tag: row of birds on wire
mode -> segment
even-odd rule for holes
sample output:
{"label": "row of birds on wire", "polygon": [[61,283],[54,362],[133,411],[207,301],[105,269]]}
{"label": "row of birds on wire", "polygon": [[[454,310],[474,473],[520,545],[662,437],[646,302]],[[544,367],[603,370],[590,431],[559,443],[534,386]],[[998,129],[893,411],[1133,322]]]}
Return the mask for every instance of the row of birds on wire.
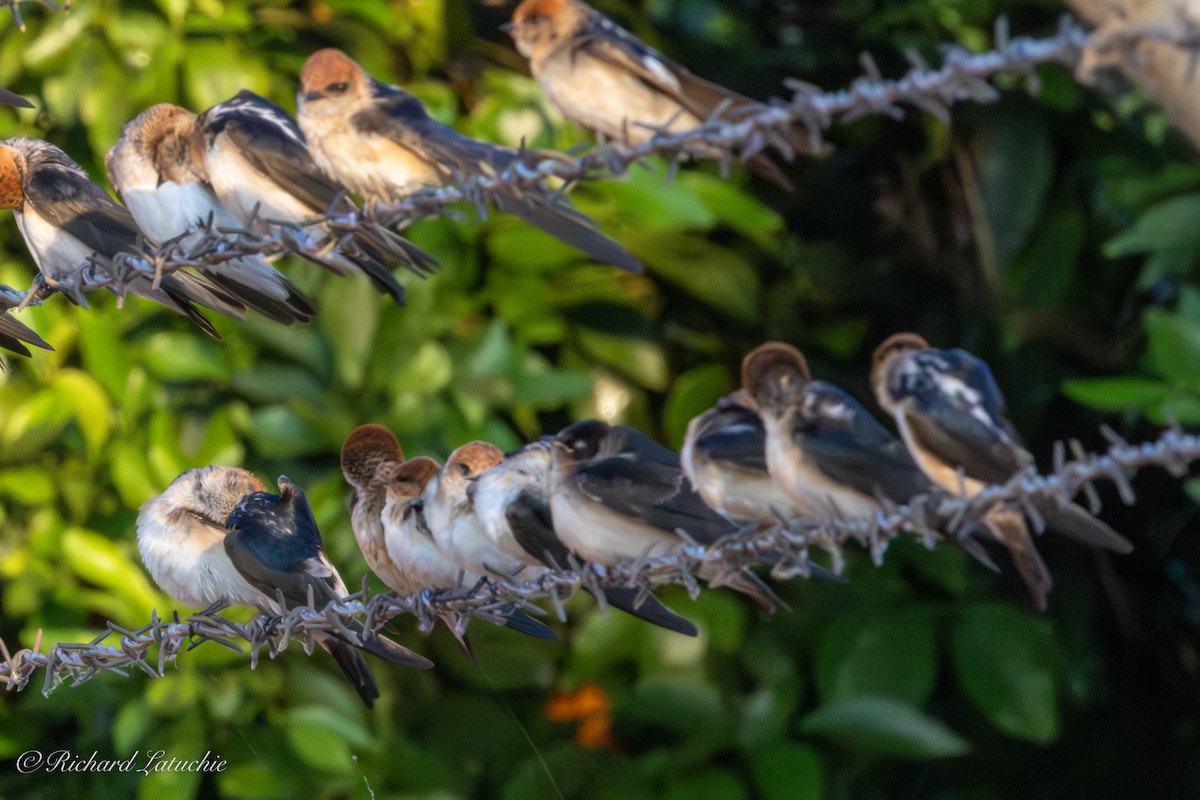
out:
{"label": "row of birds on wire", "polygon": [[[312,54],[301,70],[296,117],[249,90],[200,114],[167,103],[152,106],[126,125],[105,161],[111,184],[126,205],[119,205],[62,150],[44,141],[22,138],[0,141],[0,207],[11,208],[39,274],[27,293],[0,286],[0,347],[29,356],[28,345],[51,346],[8,312],[57,292],[84,306],[86,292],[104,287],[145,297],[185,315],[208,334],[220,338],[200,307],[241,320],[248,308],[283,324],[312,320],[316,307],[261,254],[234,246],[224,234],[281,236],[291,250],[339,275],[364,273],[380,291],[402,304],[406,291],[390,270],[395,263],[425,277],[438,262],[390,226],[362,217],[347,192],[356,194],[373,210],[425,188],[462,183],[472,176],[495,176],[524,157],[526,152],[473,139],[432,118],[414,95],[377,80],[342,51],[327,48]],[[507,27],[554,105],[569,119],[612,140],[637,144],[658,133],[692,129],[714,116],[735,119],[764,105],[692,75],[578,0],[524,0]],[[491,196],[498,206],[573,246],[595,261],[637,271],[639,260],[602,232],[559,191],[542,185],[499,187]],[[789,182],[771,155],[761,152],[746,157],[747,166],[782,186]],[[169,272],[146,257],[156,247],[195,269]],[[806,148],[799,131],[779,139],[783,156]],[[355,218],[353,226],[336,226],[332,217]],[[698,143],[691,153],[712,156]]]}
{"label": "row of birds on wire", "polygon": [[[688,545],[713,546],[797,519],[865,518],[916,501],[972,497],[1029,469],[1033,461],[1007,417],[1004,398],[985,362],[960,349],[934,349],[917,334],[901,333],[886,339],[875,352],[871,377],[876,399],[901,432],[898,439],[850,394],[811,375],[803,355],[791,345],[768,341],[744,357],[741,387],[689,422],[681,454],[631,428],[587,419],[506,454],[486,441],[463,444],[442,465],[425,455],[406,459],[395,435],[378,424],[363,425],[350,433],[341,450],[342,473],[352,490],[350,513],[355,538],[370,569],[399,596],[525,578],[590,562],[604,567],[671,552]],[[244,468],[210,466],[186,472],[142,508],[137,523],[139,551],[156,584],[182,604],[197,607],[245,604],[277,616],[304,605],[320,609],[347,596],[347,588],[327,556],[302,488],[281,476],[277,496]],[[1045,608],[1052,580],[1033,543],[1032,533],[1045,527],[1087,544],[1123,553],[1132,550],[1128,540],[1069,499],[1051,496],[1034,501],[1031,509],[1000,503],[944,532],[947,539],[994,570],[991,552],[1008,552],[1039,610]],[[346,630],[317,630],[312,637],[329,651],[368,706],[379,693],[362,651],[411,667],[432,667],[431,661],[352,620]],[[641,586],[584,586],[605,604],[672,631],[695,636],[696,627]],[[748,567],[702,562],[696,578],[746,594],[770,614],[782,605],[772,589]],[[499,616],[505,626],[532,636],[554,638],[551,629],[515,604]],[[442,617],[470,655],[464,618],[447,613]],[[812,574],[833,577],[833,573],[812,564]]]}

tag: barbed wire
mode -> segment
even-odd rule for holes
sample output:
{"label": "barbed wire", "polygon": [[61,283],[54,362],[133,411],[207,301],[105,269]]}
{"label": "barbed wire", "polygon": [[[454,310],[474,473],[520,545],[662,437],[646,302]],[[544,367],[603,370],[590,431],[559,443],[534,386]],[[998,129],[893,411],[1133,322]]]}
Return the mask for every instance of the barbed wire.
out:
{"label": "barbed wire", "polygon": [[0,7],[9,7],[11,12],[14,23],[23,34],[26,30],[26,26],[19,9],[21,3],[35,2],[43,6],[52,11],[61,11],[65,12],[70,10],[70,0],[66,0],[61,5],[53,0],[0,0]]}
{"label": "barbed wire", "polygon": [[[885,79],[869,54],[862,57],[863,74],[846,89],[827,91],[799,80],[786,80],[791,98],[776,98],[749,111],[721,109],[698,127],[676,133],[660,130],[637,146],[602,139],[579,155],[528,149],[502,171],[480,163],[480,172],[450,185],[422,189],[405,198],[349,213],[330,213],[296,225],[270,220],[272,229],[218,227],[211,223],[157,248],[145,245],[113,257],[94,256],[88,268],[50,283],[43,279],[35,281],[22,305],[36,305],[58,290],[78,299],[87,292],[108,288],[123,296],[130,281],[139,276],[158,277],[180,269],[204,270],[228,260],[258,255],[274,260],[287,253],[329,257],[365,228],[401,231],[415,221],[457,212],[451,207],[465,201],[483,215],[497,195],[544,190],[547,182],[561,182],[564,191],[573,184],[618,177],[655,155],[667,159],[669,176],[687,159],[716,159],[724,176],[736,161],[745,161],[772,147],[790,159],[795,156],[784,135],[798,125],[807,131],[811,150],[820,150],[826,132],[836,121],[849,122],[873,113],[902,118],[907,106],[948,121],[952,104],[962,101],[992,102],[1000,95],[988,80],[1002,74],[1017,74],[1034,84],[1037,66],[1054,62],[1071,68],[1087,48],[1132,48],[1140,41],[1162,41],[1200,53],[1200,27],[1182,15],[1176,28],[1158,27],[1127,31],[1117,43],[1108,33],[1091,32],[1070,17],[1063,17],[1054,36],[1011,38],[1004,18],[995,24],[995,49],[977,54],[957,45],[944,46],[942,64],[931,68],[914,50],[907,54],[911,69],[899,79]],[[316,236],[313,227],[327,225],[328,234]]]}
{"label": "barbed wire", "polygon": [[354,643],[360,640],[347,621],[354,620],[367,632],[375,633],[395,617],[405,614],[416,617],[418,629],[428,632],[440,618],[462,635],[473,618],[498,623],[516,608],[541,616],[548,612],[534,601],[548,601],[559,619],[566,619],[563,603],[577,588],[590,591],[603,605],[604,587],[634,587],[648,593],[663,585],[682,585],[694,599],[706,584],[719,587],[725,578],[754,565],[770,565],[770,577],[780,582],[814,575],[813,549],[828,555],[832,572],[841,575],[844,565],[843,547],[850,542],[866,547],[878,566],[890,542],[907,531],[932,548],[940,541],[968,535],[973,523],[997,505],[1008,504],[1023,509],[1039,531],[1036,500],[1066,503],[1083,491],[1094,513],[1100,510],[1094,483],[1103,479],[1113,483],[1122,502],[1131,506],[1136,500],[1130,480],[1138,469],[1155,466],[1181,478],[1200,457],[1200,437],[1171,427],[1156,440],[1132,445],[1104,428],[1109,445],[1104,453],[1085,453],[1077,442],[1055,448],[1054,469],[1044,476],[1031,467],[1003,485],[992,486],[970,499],[937,495],[921,496],[904,506],[887,506],[869,519],[785,520],[776,525],[741,531],[707,547],[689,543],[667,554],[624,561],[612,566],[573,562],[526,580],[519,577],[482,579],[476,584],[399,596],[391,593],[369,596],[364,578],[362,591],[320,609],[300,605],[282,616],[261,613],[243,624],[220,615],[218,606],[182,619],[177,611],[167,620],[152,612],[150,622],[132,631],[111,622],[97,637],[86,643],[55,643],[42,651],[40,630],[32,647],[11,652],[0,638],[0,681],[7,690],[23,690],[41,669],[44,695],[66,681],[77,686],[103,671],[128,676],[133,668],[159,678],[178,655],[210,641],[238,652],[249,651],[251,668],[256,667],[264,648],[272,659],[297,638],[311,654],[314,630],[330,631]]}

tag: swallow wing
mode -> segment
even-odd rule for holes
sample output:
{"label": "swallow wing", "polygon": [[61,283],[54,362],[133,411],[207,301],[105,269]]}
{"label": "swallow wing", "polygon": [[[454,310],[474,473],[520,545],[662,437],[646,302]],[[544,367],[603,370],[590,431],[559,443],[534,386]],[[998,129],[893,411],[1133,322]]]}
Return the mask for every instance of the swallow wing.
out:
{"label": "swallow wing", "polygon": [[214,107],[200,117],[197,123],[207,141],[222,134],[231,146],[249,166],[274,182],[283,191],[299,200],[312,209],[314,216],[328,212],[344,189],[322,172],[312,159],[300,129],[284,110],[259,95],[243,90],[231,100]]}
{"label": "swallow wing", "polygon": [[793,437],[803,456],[830,479],[873,497],[877,490],[894,502],[905,503],[913,497],[931,491],[933,487],[909,454],[903,444],[874,419],[857,401],[835,386],[814,380],[807,388],[810,402],[814,401],[815,414],[797,415],[799,421],[793,430]]}
{"label": "swallow wing", "polygon": [[81,171],[64,164],[46,161],[30,173],[23,188],[26,199],[36,213],[54,226],[73,236],[100,255],[109,257],[123,250],[131,250],[135,247],[139,233],[131,214],[112,200],[104,191]]}
{"label": "swallow wing", "polygon": [[570,551],[557,536],[554,530],[550,506],[547,498],[538,496],[530,492],[523,492],[505,508],[505,518],[516,541],[527,553],[551,566],[565,567],[569,563]]}
{"label": "swallow wing", "polygon": [[987,365],[963,350],[922,352],[914,355],[917,371],[901,378],[905,391],[913,400],[906,416],[914,437],[925,448],[947,463],[962,468],[968,477],[990,483],[1003,483],[1033,461],[1023,448],[1007,417],[1005,400]]}
{"label": "swallow wing", "polygon": [[765,430],[761,417],[753,410],[735,404],[705,412],[711,415],[704,423],[694,445],[697,450],[702,452],[711,460],[725,463],[748,472],[767,474],[765,451]]}

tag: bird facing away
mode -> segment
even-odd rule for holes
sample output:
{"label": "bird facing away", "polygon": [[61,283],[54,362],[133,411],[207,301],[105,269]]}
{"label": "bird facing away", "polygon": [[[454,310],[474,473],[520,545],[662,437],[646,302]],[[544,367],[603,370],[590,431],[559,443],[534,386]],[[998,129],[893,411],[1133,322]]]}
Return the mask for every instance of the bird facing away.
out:
{"label": "bird facing away", "polygon": [[[579,0],[523,0],[505,27],[513,37],[518,51],[530,61],[530,67],[550,101],[567,119],[616,141],[637,145],[649,140],[658,131],[676,133],[697,127],[714,115],[732,122],[765,108],[763,104],[692,74],[614,23],[611,19]],[[789,191],[793,185],[767,153],[757,153],[746,162],[751,170]],[[778,134],[792,152],[807,152],[812,150],[806,138],[791,128]],[[721,151],[696,143],[691,152],[713,158],[720,157]]]}
{"label": "bird facing away", "polygon": [[[888,338],[874,352],[871,381],[879,404],[894,420],[908,449],[925,474],[945,491],[956,496],[973,497],[990,485],[1004,484],[1033,464],[1033,457],[1023,446],[1007,415],[1007,404],[987,364],[962,349],[941,350],[930,347],[927,341],[915,333],[900,333]],[[1123,553],[1133,549],[1129,541],[1075,504],[1039,499],[1032,503],[1051,529],[1087,544]],[[1005,523],[992,531],[1011,552],[1039,607],[1045,609],[1045,596],[1050,586],[1050,574],[1037,554],[1022,513],[1014,509],[1006,512]]]}
{"label": "bird facing away", "polygon": [[[210,606],[220,603],[239,603],[279,615],[298,605],[307,605],[310,590],[318,609],[347,595],[345,585],[325,554],[316,525],[302,491],[284,477],[280,479],[281,496],[271,495],[253,474],[241,469],[215,466],[188,471],[176,478],[164,493],[143,505],[138,520],[138,542],[142,558],[156,583],[179,602],[194,606]],[[391,641],[366,632],[359,623],[349,619],[347,625],[360,641],[353,644],[330,631],[316,631],[310,634],[334,659],[369,708],[380,694],[359,648],[392,662],[420,668],[433,666],[428,660]],[[277,599],[281,592],[284,606]]]}
{"label": "bird facing away", "polygon": [[[0,140],[0,208],[12,208],[19,230],[40,272],[39,280],[53,290],[60,291],[77,304],[88,307],[79,283],[112,268],[112,260],[119,252],[138,253],[140,233],[130,212],[113,201],[65,152],[45,142],[26,138]],[[219,340],[220,336],[194,304],[199,304],[240,320],[245,308],[224,290],[195,274],[180,272],[162,276],[157,287],[148,275],[134,275],[126,285],[129,291],[155,301],[186,316],[207,333]],[[101,267],[93,267],[92,260],[99,261]]]}
{"label": "bird facing away", "polygon": [[23,295],[8,286],[0,285],[0,348],[25,356],[31,356],[27,344],[49,350],[55,349],[34,331],[11,315],[8,311],[19,306]]}
{"label": "bird facing away", "polygon": [[[345,188],[327,175],[315,164],[303,134],[285,111],[259,95],[244,89],[230,100],[210,108],[196,119],[192,145],[200,155],[193,157],[222,203],[244,224],[266,229],[272,221],[301,226],[331,212],[349,214],[357,210],[345,196]],[[364,272],[381,292],[389,293],[397,303],[404,303],[404,289],[387,268],[389,263],[402,263],[422,277],[438,266],[435,259],[393,231],[361,219],[356,232],[341,243],[338,252],[322,255],[309,248],[304,257],[340,275]],[[332,231],[327,224],[306,227],[295,235],[308,245]]]}
{"label": "bird facing away", "polygon": [[[120,138],[107,154],[105,165],[112,184],[148,240],[156,246],[179,239],[183,246],[197,243],[204,235],[197,230],[209,224],[225,228],[239,228],[239,220],[219,201],[193,158],[192,137],[197,115],[181,107],[165,103],[150,107],[124,126]],[[315,313],[311,304],[289,281],[261,257],[250,256],[206,264],[201,268],[204,274],[248,307],[278,322],[310,321]]]}
{"label": "bird facing away", "polygon": [[[473,175],[496,175],[522,157],[517,150],[472,139],[430,117],[417,98],[401,89],[376,81],[342,51],[327,48],[312,55],[302,69],[297,100],[299,121],[315,160],[326,172],[369,201],[386,204],[422,188],[464,181]],[[541,188],[522,188],[500,185],[494,196],[498,206],[582,251],[595,260],[640,272],[640,263],[619,244],[606,236],[560,193]]]}
{"label": "bird facing away", "polygon": [[[571,425],[555,436],[551,477],[551,509],[558,538],[573,552],[597,564],[610,565],[620,560],[662,555],[680,548],[690,540],[706,546],[737,532],[737,527],[708,507],[693,489],[681,470],[678,455],[631,428],[590,420]],[[782,603],[767,586],[749,571],[738,570],[725,574],[707,574],[703,569],[699,575],[714,585],[726,585],[754,599],[769,614]]]}

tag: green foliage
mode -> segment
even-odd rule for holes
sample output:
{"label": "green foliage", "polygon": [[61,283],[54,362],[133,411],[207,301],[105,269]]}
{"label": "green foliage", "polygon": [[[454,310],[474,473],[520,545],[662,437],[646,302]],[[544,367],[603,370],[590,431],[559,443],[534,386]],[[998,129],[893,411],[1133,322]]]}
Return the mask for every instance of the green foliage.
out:
{"label": "green foliage", "polygon": [[[834,155],[794,167],[795,195],[701,164],[668,181],[664,165],[573,189],[575,202],[647,264],[646,275],[617,274],[510,217],[443,219],[414,224],[411,237],[445,268],[427,281],[404,275],[410,302],[397,309],[360,280],[337,280],[291,258],[281,266],[320,306],[310,327],[217,321],[224,341],[210,341],[162,307],[96,296],[87,312],[56,299],[21,316],[58,348],[11,362],[0,378],[0,635],[11,645],[91,639],[108,620],[130,627],[175,608],[141,570],[133,528],[138,507],[184,469],[211,463],[245,465],[269,480],[284,472],[307,487],[332,558],[353,587],[366,570],[350,533],[337,449],[355,424],[376,421],[395,429],[408,454],[444,455],[472,437],[510,447],[587,415],[622,420],[678,447],[689,419],[736,384],[740,355],[768,337],[804,347],[816,372],[870,400],[864,376],[872,346],[888,333],[913,328],[939,344],[966,346],[992,361],[1020,429],[1039,458],[1068,435],[1096,444],[1099,417],[1071,403],[1122,414],[1112,425],[1200,424],[1200,293],[1196,292],[1200,171],[1153,111],[1105,104],[1050,68],[1033,96],[1010,90],[998,105],[956,107],[955,121],[866,119],[834,130]],[[423,637],[399,619],[394,634],[438,662],[429,674],[374,665],[384,696],[368,713],[322,652],[307,658],[296,646],[250,671],[247,657],[210,643],[182,655],[162,679],[101,675],[81,687],[7,695],[0,716],[0,796],[596,798],[1127,797],[1153,785],[1158,797],[1195,790],[1200,720],[1193,663],[1200,564],[1192,503],[1173,486],[1141,485],[1137,516],[1112,516],[1139,552],[1118,561],[1041,537],[1056,584],[1047,618],[1032,613],[1012,575],[989,575],[954,549],[896,542],[879,569],[852,553],[846,585],[818,581],[781,587],[792,609],[768,620],[725,591],[662,594],[703,629],[691,641],[572,598],[559,643],[534,642],[479,624],[471,629],[480,668],[468,663],[444,630]],[[153,102],[175,101],[198,110],[249,87],[289,107],[302,59],[318,46],[344,46],[379,76],[407,82],[439,118],[489,140],[569,149],[588,137],[556,116],[495,27],[508,10],[468,3],[332,0],[295,4],[254,0],[78,0],[69,15],[29,11],[30,33],[0,36],[0,80],[40,106],[0,116],[0,135],[40,135],[62,146],[97,176],[122,124]],[[985,47],[993,15],[1005,10],[1026,30],[1051,30],[1060,10],[1042,3],[840,2],[812,7],[686,1],[600,6],[697,71],[764,98],[789,74],[835,88],[848,80],[864,47],[894,74],[907,47],[932,55],[941,41]],[[18,774],[7,767],[22,751],[61,749],[119,759],[160,749],[181,760],[213,753],[229,762],[222,773]],[[0,282],[24,287],[33,273],[8,214],[0,215]],[[547,701],[590,685],[612,703],[572,723],[548,719]]]}

